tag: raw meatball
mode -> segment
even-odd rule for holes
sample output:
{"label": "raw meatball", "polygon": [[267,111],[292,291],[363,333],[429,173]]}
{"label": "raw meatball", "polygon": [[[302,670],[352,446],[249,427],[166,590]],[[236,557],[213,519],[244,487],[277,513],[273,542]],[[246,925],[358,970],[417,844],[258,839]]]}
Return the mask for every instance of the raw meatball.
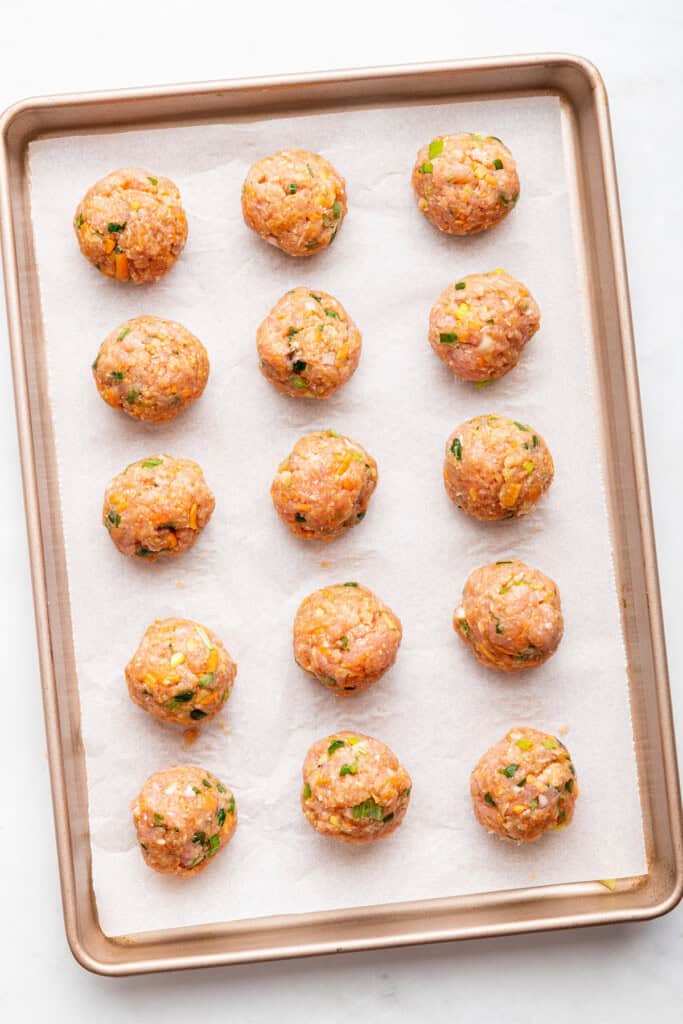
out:
{"label": "raw meatball", "polygon": [[310,433],[299,439],[287,459],[281,463],[271,488],[271,496],[278,515],[293,534],[306,539],[331,539],[353,526],[363,519],[377,482],[377,464],[362,446],[331,430]]}
{"label": "raw meatball", "polygon": [[175,459],[167,455],[157,455],[133,463],[111,481],[105,492],[103,507],[103,521],[115,546],[125,555],[137,556],[147,561],[153,561],[162,556],[177,556],[192,546],[214,511],[215,500],[205,481],[200,466],[188,459]]}
{"label": "raw meatball", "polygon": [[512,730],[483,755],[471,775],[471,793],[475,817],[487,830],[505,838],[521,841],[535,840],[549,830],[561,829],[571,822],[579,789],[569,751],[559,739],[529,727],[522,726]]}
{"label": "raw meatball", "polygon": [[189,877],[204,869],[211,859],[226,846],[234,834],[237,824],[237,814],[234,795],[219,779],[201,767],[189,765],[179,765],[159,771],[148,778],[131,808],[138,841],[146,864],[160,873]]}
{"label": "raw meatball", "polygon": [[324,157],[304,150],[292,149],[282,151],[258,161],[249,168],[242,190],[242,207],[245,223],[266,241],[292,256],[311,256],[328,246],[334,238],[347,212],[345,181]]}
{"label": "raw meatball", "polygon": [[103,341],[92,367],[96,385],[101,396],[112,407],[120,409],[133,418],[149,422],[164,422],[172,420],[202,394],[209,375],[209,360],[203,344],[181,324],[151,316],[141,316],[129,320],[115,328]]}
{"label": "raw meatball", "polygon": [[327,398],[345,383],[357,368],[361,350],[361,335],[341,303],[328,293],[300,287],[287,292],[276,304],[257,330],[257,346],[262,374],[281,391],[294,397],[315,398]]}
{"label": "raw meatball", "polygon": [[558,647],[563,634],[563,620],[558,589],[554,581],[539,571],[518,560],[510,560],[482,566],[470,573],[464,586],[462,602],[454,611],[453,628],[471,648],[479,661],[484,665],[508,672],[515,672],[539,666],[549,659]]}
{"label": "raw meatball", "polygon": [[412,181],[418,200],[418,208],[434,226],[449,234],[462,235],[474,234],[495,226],[514,208],[519,196],[519,182],[514,159],[505,145],[495,137],[469,133],[459,133],[437,137],[419,151],[413,172]]}
{"label": "raw meatball", "polygon": [[469,515],[481,520],[495,520],[522,516],[528,513],[550,486],[554,473],[553,459],[543,438],[528,425],[498,415],[481,415],[461,424],[450,436],[446,445],[444,468],[444,481],[447,493],[457,506]]}
{"label": "raw meatball", "polygon": [[444,290],[432,308],[429,323],[429,341],[434,351],[456,376],[465,381],[482,382],[502,377],[517,365],[525,346],[540,327],[540,310],[525,286],[500,269],[492,272],[465,276]]}
{"label": "raw meatball", "polygon": [[311,826],[319,833],[350,843],[367,843],[383,838],[395,830],[401,822],[407,810],[412,785],[410,775],[399,763],[393,752],[384,743],[363,734],[344,731],[329,736],[314,743],[307,753],[303,768],[302,809]]}
{"label": "raw meatball", "polygon": [[394,663],[402,637],[402,627],[399,619],[374,593],[354,581],[323,588],[309,595],[299,607],[294,624],[294,656],[299,665],[326,686],[334,689],[337,696],[345,696],[366,689],[379,679]]}
{"label": "raw meatball", "polygon": [[139,706],[161,720],[189,726],[215,716],[229,698],[237,671],[237,666],[217,636],[205,627],[191,620],[170,618],[155,621],[148,627],[136,652],[126,667],[125,673],[130,697]]}
{"label": "raw meatball", "polygon": [[156,281],[169,271],[182,251],[187,238],[187,223],[177,186],[168,178],[153,175],[139,168],[125,168],[109,173],[89,190],[78,205],[74,218],[74,227],[82,254],[103,274],[120,281],[129,281],[136,284]]}

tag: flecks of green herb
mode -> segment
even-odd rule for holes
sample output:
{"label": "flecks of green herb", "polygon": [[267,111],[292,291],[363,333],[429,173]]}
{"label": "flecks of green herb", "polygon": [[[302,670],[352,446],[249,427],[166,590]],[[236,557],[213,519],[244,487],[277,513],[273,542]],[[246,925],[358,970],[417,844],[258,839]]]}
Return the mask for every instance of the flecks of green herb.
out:
{"label": "flecks of green herb", "polygon": [[306,800],[310,799],[311,795],[311,789],[310,784],[306,783],[303,788],[303,799]]}
{"label": "flecks of green herb", "polygon": [[498,772],[508,778],[512,778],[520,766],[517,764],[510,764],[503,768],[498,769]]}
{"label": "flecks of green herb", "polygon": [[529,810],[532,811],[538,808],[538,801],[534,799],[529,805]]}
{"label": "flecks of green herb", "polygon": [[127,402],[132,405],[136,402],[140,395],[139,391],[135,389],[131,389],[127,397]]}
{"label": "flecks of green herb", "polygon": [[294,194],[296,193],[298,189],[298,185],[295,183],[290,183],[288,187],[288,193],[290,194]]}
{"label": "flecks of green herb", "polygon": [[197,786],[192,786],[192,788],[193,792],[197,795],[199,795],[201,791],[200,790]]}
{"label": "flecks of green herb", "polygon": [[464,290],[466,287],[466,282],[459,282],[455,284],[455,290]]}
{"label": "flecks of green herb", "polygon": [[443,139],[436,139],[431,142],[429,146],[429,151],[428,153],[430,160],[441,155],[443,151],[444,145]]}
{"label": "flecks of green herb", "polygon": [[487,791],[484,795],[484,798],[485,802],[492,806],[496,806],[495,802],[490,792]]}
{"label": "flecks of green herb", "polygon": [[320,303],[322,302],[322,298],[321,296],[311,292],[309,292],[310,296],[315,300]]}
{"label": "flecks of green herb", "polygon": [[124,373],[120,371],[113,371],[110,375],[112,380],[119,382],[123,381],[124,377]]}
{"label": "flecks of green herb", "polygon": [[513,421],[515,426],[520,430],[522,431],[529,432],[531,429],[527,426],[517,421]]}
{"label": "flecks of green herb", "polygon": [[207,788],[212,788],[212,784],[211,783],[208,779],[204,778],[202,781],[203,786]]}
{"label": "flecks of green herb", "polygon": [[110,509],[107,516],[108,521],[115,527],[119,527],[121,522],[121,515],[115,509]]}
{"label": "flecks of green herb", "polygon": [[226,794],[226,790],[222,783],[218,782],[216,785],[217,791],[222,794]]}
{"label": "flecks of green herb", "polygon": [[451,331],[452,332],[441,332],[439,335],[439,339],[440,343],[450,345],[457,344],[458,340],[457,336],[455,332]]}
{"label": "flecks of green herb", "polygon": [[504,633],[504,629],[499,620],[496,620],[495,625],[495,630],[496,634],[502,634]]}
{"label": "flecks of green herb", "polygon": [[190,714],[190,719],[197,721],[205,718],[207,713],[197,708],[193,708]]}
{"label": "flecks of green herb", "polygon": [[159,458],[151,458],[143,461],[141,465],[145,468],[154,468],[162,464],[163,460]]}
{"label": "flecks of green herb", "polygon": [[458,625],[463,634],[468,635],[470,631],[470,626],[466,619],[458,619]]}
{"label": "flecks of green herb", "polygon": [[338,200],[335,200],[333,204],[332,211],[334,219],[339,219],[341,215],[341,206]]}
{"label": "flecks of green herb", "polygon": [[486,387],[492,384],[494,382],[490,379],[485,380],[476,383],[475,386],[478,390]]}
{"label": "flecks of green herb", "polygon": [[98,364],[100,356],[98,352],[98,354],[92,364],[92,369],[96,371]]}
{"label": "flecks of green herb", "polygon": [[433,172],[433,164],[429,161],[422,164],[418,169],[419,173],[424,174],[429,174]]}
{"label": "flecks of green herb", "polygon": [[329,744],[327,754],[331,755],[338,749],[345,746],[345,741],[339,739],[335,739]]}
{"label": "flecks of green herb", "polygon": [[136,551],[136,556],[144,558],[150,556],[152,553],[150,549],[143,545],[143,546],[138,547]]}
{"label": "flecks of green herb", "polygon": [[294,375],[290,377],[290,384],[298,390],[306,390],[308,386],[305,380],[303,380],[300,376]]}
{"label": "flecks of green herb", "polygon": [[117,341],[122,341],[131,330],[130,326],[123,329],[123,331],[117,336]]}
{"label": "flecks of green herb", "polygon": [[235,799],[233,794],[231,796],[228,807],[228,813],[234,816],[235,812]]}
{"label": "flecks of green herb", "polygon": [[358,769],[357,765],[354,763],[350,764],[346,763],[341,766],[339,773],[340,777],[348,775],[353,775],[357,773]]}
{"label": "flecks of green herb", "polygon": [[293,364],[293,370],[295,374],[301,374],[306,370],[307,366],[307,362],[303,360],[296,360]]}
{"label": "flecks of green herb", "polygon": [[503,169],[503,163],[499,158],[495,158],[493,162],[493,165],[495,169],[499,170]]}
{"label": "flecks of green herb", "polygon": [[563,823],[566,819],[566,812],[563,808],[563,810],[561,810],[557,818],[558,824]]}
{"label": "flecks of green herb", "polygon": [[348,636],[344,636],[340,638],[339,643],[343,650],[349,650],[349,640]]}
{"label": "flecks of green herb", "polygon": [[569,779],[566,783],[564,787],[567,792],[571,793],[573,790],[574,785],[574,781],[573,779]]}
{"label": "flecks of green herb", "polygon": [[290,338],[294,337],[297,333],[298,333],[303,329],[298,329],[293,326],[290,326],[287,332],[287,337]]}
{"label": "flecks of green herb", "polygon": [[198,844],[205,845],[207,840],[206,832],[202,831],[198,831],[193,834],[192,839],[192,844]]}
{"label": "flecks of green herb", "polygon": [[148,180],[153,186],[157,186],[158,184],[158,179],[154,177],[150,176],[147,176]]}
{"label": "flecks of green herb", "polygon": [[462,461],[462,445],[461,440],[457,437],[455,437],[452,442],[450,448],[451,454],[455,457],[457,461]]}
{"label": "flecks of green herb", "polygon": [[512,564],[512,560],[500,560],[495,562],[496,565],[508,564]]}
{"label": "flecks of green herb", "polygon": [[110,222],[107,226],[107,231],[111,233],[120,233],[125,229],[127,221],[121,224],[114,222]]}
{"label": "flecks of green herb", "polygon": [[336,310],[326,308],[324,311],[327,316],[332,318],[339,319],[339,314]]}
{"label": "flecks of green herb", "polygon": [[358,587],[358,583],[353,581],[349,581],[351,582],[345,582],[342,586],[349,587]]}
{"label": "flecks of green herb", "polygon": [[213,834],[209,839],[209,845],[208,856],[211,857],[215,855],[218,851],[220,847],[220,838],[218,834]]}
{"label": "flecks of green herb", "polygon": [[376,803],[372,797],[371,797],[361,803],[352,807],[352,817],[355,819],[362,819],[367,818],[378,821],[382,821],[384,814],[384,810],[382,806]]}
{"label": "flecks of green herb", "polygon": [[224,825],[226,818],[226,810],[221,807],[217,813],[217,821],[220,829]]}
{"label": "flecks of green herb", "polygon": [[306,522],[306,516],[301,513],[297,512],[295,515],[295,521],[300,523],[305,522]]}
{"label": "flecks of green herb", "polygon": [[199,687],[204,688],[208,688],[212,685],[214,678],[214,673],[206,673],[199,677],[198,682]]}

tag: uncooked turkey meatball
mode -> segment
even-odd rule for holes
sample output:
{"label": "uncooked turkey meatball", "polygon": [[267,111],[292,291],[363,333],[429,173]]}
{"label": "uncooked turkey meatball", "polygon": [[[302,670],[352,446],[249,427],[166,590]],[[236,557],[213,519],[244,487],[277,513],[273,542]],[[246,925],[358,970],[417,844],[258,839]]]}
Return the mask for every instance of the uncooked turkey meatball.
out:
{"label": "uncooked turkey meatball", "polygon": [[196,622],[184,619],[169,618],[155,621],[148,627],[136,652],[126,667],[125,674],[130,696],[135,703],[158,719],[187,726],[197,725],[214,717],[229,698],[238,668],[218,637],[207,628]]}
{"label": "uncooked turkey meatball", "polygon": [[434,226],[448,234],[467,235],[478,233],[494,226],[507,216],[517,203],[520,188],[515,162],[508,148],[498,138],[470,133],[458,133],[437,137],[419,150],[412,177],[413,186],[418,198],[418,208]]}
{"label": "uncooked turkey meatball", "polygon": [[209,375],[209,360],[203,344],[181,324],[151,316],[140,316],[120,324],[103,341],[92,367],[96,385],[101,396],[110,406],[121,410],[133,418],[148,422],[166,422],[172,420],[191,405],[203,392]]}
{"label": "uncooked turkey meatball", "polygon": [[215,499],[207,485],[200,467],[190,459],[176,459],[166,455],[155,455],[131,464],[110,482],[105,492],[103,506],[103,522],[113,542],[121,553],[150,562],[164,556],[175,557],[190,548],[210,519],[215,506]]}
{"label": "uncooked turkey meatball", "polygon": [[78,205],[74,218],[74,228],[82,254],[105,276],[138,284],[156,281],[171,269],[184,247],[187,237],[187,223],[177,186],[168,178],[152,174],[140,168],[124,168],[112,172],[92,186]]}
{"label": "uncooked turkey meatball", "polygon": [[290,454],[279,467],[271,488],[271,495],[276,511],[289,530],[297,536],[311,540],[331,539],[354,526],[363,519],[377,482],[377,464],[361,445],[333,431],[329,430],[310,433],[299,439]]}
{"label": "uncooked turkey meatball", "polygon": [[270,244],[293,256],[311,256],[323,250],[333,241],[347,211],[345,181],[324,157],[301,149],[289,149],[255,162],[248,171],[242,190],[242,208],[245,223]]}
{"label": "uncooked turkey meatball", "polygon": [[308,750],[303,768],[302,810],[311,826],[319,833],[342,841],[358,844],[372,842],[385,837],[395,830],[401,822],[407,810],[412,786],[410,775],[399,763],[394,753],[382,742],[360,733],[342,731],[319,740]]}
{"label": "uncooked turkey meatball", "polygon": [[382,677],[395,661],[402,635],[401,621],[374,593],[354,581],[326,587],[311,594],[301,603],[296,616],[293,633],[295,659],[300,666],[339,696],[348,696],[366,689]]}
{"label": "uncooked turkey meatball", "polygon": [[461,604],[454,610],[453,627],[483,665],[507,672],[516,672],[539,666],[549,659],[556,650],[563,635],[563,619],[558,588],[554,581],[539,571],[518,560],[510,560],[482,566],[471,572],[466,581]]}
{"label": "uncooked turkey meatball", "polygon": [[361,335],[341,303],[328,293],[300,287],[288,292],[278,301],[257,331],[257,346],[262,374],[279,390],[294,397],[325,399],[335,392],[351,377],[357,367],[361,350]]}
{"label": "uncooked turkey meatball", "polygon": [[554,473],[553,459],[543,437],[529,425],[497,415],[482,415],[462,423],[447,440],[444,465],[444,480],[446,491],[455,504],[470,516],[482,520],[496,520],[522,516],[530,512],[551,484]]}
{"label": "uncooked turkey meatball", "polygon": [[466,276],[446,287],[430,311],[429,340],[433,350],[457,378],[465,381],[482,382],[501,378],[517,365],[525,346],[540,327],[540,313],[536,303],[526,287],[501,270]]}
{"label": "uncooked turkey meatball", "polygon": [[179,765],[159,771],[148,778],[131,808],[138,842],[146,864],[157,872],[185,877],[197,874],[230,842],[237,825],[237,814],[234,795],[218,778],[203,768],[190,765]]}
{"label": "uncooked turkey meatball", "polygon": [[561,741],[553,736],[523,725],[511,731],[483,755],[471,775],[471,794],[475,816],[483,827],[503,838],[519,841],[535,840],[548,831],[562,829],[570,823],[579,791],[575,770],[569,752]]}

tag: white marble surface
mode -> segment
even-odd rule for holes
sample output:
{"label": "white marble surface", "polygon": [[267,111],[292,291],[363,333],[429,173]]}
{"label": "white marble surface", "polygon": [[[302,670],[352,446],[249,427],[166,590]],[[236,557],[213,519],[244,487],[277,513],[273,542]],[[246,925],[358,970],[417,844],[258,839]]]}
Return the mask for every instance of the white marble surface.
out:
{"label": "white marble surface", "polygon": [[[404,12],[399,2],[350,0],[342,7],[268,2],[242,8],[223,0],[152,3],[69,0],[59,5],[27,0],[3,7],[1,21],[0,107],[29,94],[323,68],[549,50],[582,53],[600,67],[610,93],[630,276],[675,711],[679,726],[683,718],[683,631],[677,628],[677,610],[683,598],[683,540],[676,496],[683,423],[679,414],[683,364],[677,318],[659,296],[680,293],[682,217],[681,190],[683,87],[683,11],[678,0],[652,0],[647,4],[553,0],[459,5],[453,0],[433,0],[427,7]],[[132,979],[107,980],[86,974],[71,958],[64,940],[53,837],[8,358],[4,343],[0,347],[0,489],[4,497],[0,529],[2,622],[7,660],[3,685],[12,687],[0,756],[4,781],[0,835],[0,869],[5,880],[0,947],[0,1016],[11,1023],[37,1020],[47,1006],[56,1020],[123,1021],[132,1018],[254,1022],[323,1019],[336,1022],[360,1015],[374,1021],[506,1019],[511,1024],[551,1012],[557,1024],[571,1020],[641,1022],[644,1012],[661,1019],[681,1003],[682,911],[655,922],[557,934]],[[4,311],[0,331],[5,341]]]}

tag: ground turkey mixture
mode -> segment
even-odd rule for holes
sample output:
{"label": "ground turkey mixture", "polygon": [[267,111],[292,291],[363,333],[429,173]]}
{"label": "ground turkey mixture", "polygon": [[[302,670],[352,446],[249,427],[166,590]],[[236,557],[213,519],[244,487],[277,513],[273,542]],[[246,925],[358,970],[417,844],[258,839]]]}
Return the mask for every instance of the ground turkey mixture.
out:
{"label": "ground turkey mixture", "polygon": [[361,350],[361,335],[341,303],[327,292],[300,287],[288,292],[278,301],[257,331],[257,343],[261,372],[279,390],[294,397],[325,399],[336,392],[352,375],[357,368]]}
{"label": "ground turkey mixture", "polygon": [[333,431],[329,430],[310,433],[299,439],[288,457],[281,463],[271,488],[271,496],[278,515],[293,534],[306,539],[329,540],[354,526],[363,519],[377,482],[377,464],[361,445]]}
{"label": "ground turkey mixture", "polygon": [[176,459],[166,455],[155,455],[133,463],[111,481],[105,491],[103,506],[103,522],[113,542],[121,553],[150,562],[164,556],[175,557],[190,548],[210,519],[215,506],[215,500],[205,481],[200,466],[188,459]]}
{"label": "ground turkey mixture", "polygon": [[348,696],[366,689],[382,677],[395,661],[402,636],[401,621],[374,593],[354,581],[323,588],[306,597],[298,609],[293,630],[294,655],[298,664],[338,696]]}
{"label": "ground turkey mixture", "polygon": [[283,150],[258,161],[250,167],[242,188],[242,208],[245,223],[270,244],[293,256],[312,256],[330,245],[337,233],[347,212],[345,181],[324,157],[301,149]]}
{"label": "ground turkey mixture", "polygon": [[433,350],[458,379],[480,383],[502,377],[517,365],[525,346],[540,327],[540,311],[528,289],[502,270],[466,276],[446,287],[432,308],[429,321],[429,340]]}
{"label": "ground turkey mixture", "polygon": [[508,148],[498,138],[470,133],[458,133],[436,137],[419,150],[411,179],[418,199],[418,208],[434,226],[447,233],[457,235],[470,235],[491,228],[507,216],[517,203],[520,188],[515,162]]}
{"label": "ground turkey mixture", "polygon": [[187,237],[187,223],[177,186],[169,179],[138,168],[125,168],[112,172],[92,186],[78,205],[74,217],[74,228],[82,254],[106,277],[138,284],[156,281],[171,269],[184,247]]}
{"label": "ground turkey mixture", "polygon": [[505,560],[476,568],[466,579],[461,603],[454,611],[453,624],[455,631],[471,649],[481,664],[507,672],[516,672],[539,666],[549,659],[558,647],[563,634],[563,619],[558,588],[554,581],[539,571],[518,560]]}
{"label": "ground turkey mixture", "polygon": [[131,808],[138,842],[144,859],[148,866],[161,873],[187,877],[198,873],[228,844],[237,827],[237,814],[234,795],[218,778],[203,768],[191,765],[179,765],[159,771],[148,778]]}
{"label": "ground turkey mixture", "polygon": [[172,420],[191,405],[203,392],[209,376],[209,360],[203,344],[181,324],[151,316],[140,316],[120,324],[103,341],[92,367],[95,383],[102,398],[111,406],[121,410],[133,418],[149,422],[166,422]]}
{"label": "ground turkey mixture", "polygon": [[303,767],[302,809],[310,825],[321,834],[351,843],[369,843],[385,837],[397,828],[406,813],[411,793],[411,778],[390,749],[382,742],[360,733],[342,731],[319,740],[308,750]]}
{"label": "ground turkey mixture", "polygon": [[495,520],[523,516],[533,509],[539,499],[548,489],[553,479],[554,467],[550,452],[542,436],[529,425],[497,415],[481,415],[461,424],[449,437],[446,446],[443,474],[446,491],[455,504],[470,516],[482,520]]}
{"label": "ground turkey mixture", "polygon": [[475,816],[483,827],[503,838],[521,841],[535,840],[548,831],[562,829],[570,823],[579,791],[575,770],[569,753],[560,739],[529,727],[521,726],[510,731],[506,736],[483,755],[471,775],[471,794]]}
{"label": "ground turkey mixture", "polygon": [[154,621],[147,629],[137,650],[126,667],[125,674],[130,696],[135,703],[158,719],[187,726],[198,725],[216,715],[229,698],[237,672],[237,666],[218,637],[207,628],[196,622],[184,619],[170,618]]}

